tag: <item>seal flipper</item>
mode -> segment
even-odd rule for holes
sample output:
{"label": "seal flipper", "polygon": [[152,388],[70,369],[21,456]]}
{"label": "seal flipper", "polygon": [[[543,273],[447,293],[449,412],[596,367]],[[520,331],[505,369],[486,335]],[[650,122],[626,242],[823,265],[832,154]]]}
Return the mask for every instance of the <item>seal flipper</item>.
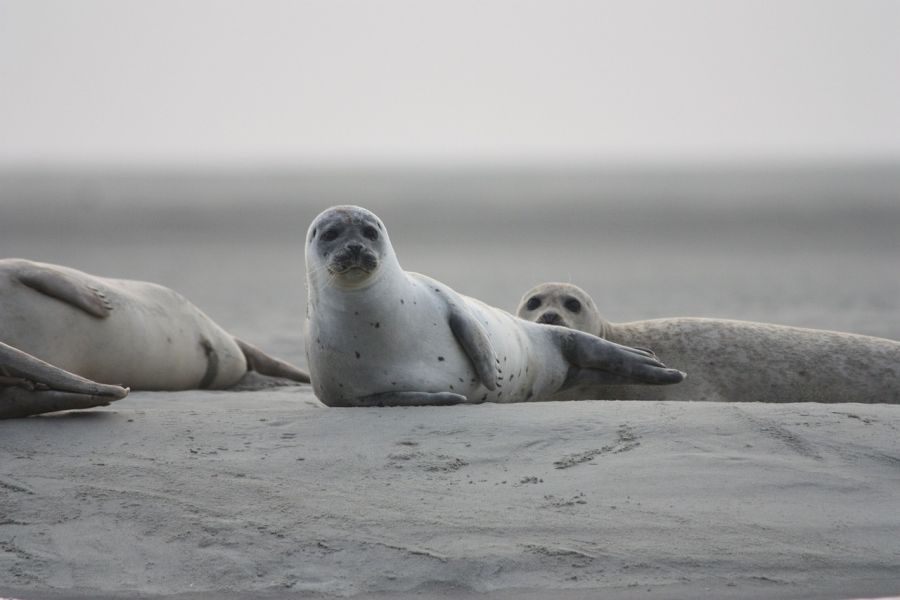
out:
{"label": "seal flipper", "polygon": [[374,394],[357,399],[352,406],[363,407],[400,406],[442,406],[459,404],[468,402],[466,397],[461,395],[448,392],[431,393],[425,392],[387,392]]}
{"label": "seal flipper", "polygon": [[310,383],[310,377],[308,373],[286,362],[270,356],[258,348],[237,338],[234,338],[245,357],[249,369],[264,375],[289,379],[303,383]]}
{"label": "seal flipper", "polygon": [[0,342],[0,408],[0,418],[22,417],[41,413],[103,406],[126,396],[129,390],[120,386],[100,384],[51,365],[15,348]]}
{"label": "seal flipper", "polygon": [[635,377],[621,375],[597,369],[577,367],[573,366],[569,370],[561,389],[566,390],[578,385],[629,385],[677,383],[675,382],[649,382],[637,380]]}
{"label": "seal flipper", "polygon": [[448,320],[450,328],[456,338],[469,358],[480,380],[487,389],[492,391],[497,388],[497,380],[496,355],[490,342],[484,330],[479,323],[466,312],[459,310],[456,306],[452,306]]}
{"label": "seal flipper", "polygon": [[97,318],[105,318],[109,316],[113,307],[95,280],[86,275],[80,277],[33,263],[19,268],[15,277],[23,284],[37,291],[67,303],[80,309]]}
{"label": "seal flipper", "polygon": [[[565,357],[576,371],[567,378],[572,383],[579,383],[583,379],[596,383],[623,383],[623,379],[630,383],[638,383],[662,385],[680,383],[686,375],[679,370],[666,368],[650,351],[623,346],[583,332],[560,328],[556,328],[562,337],[561,346]],[[578,370],[589,370],[589,372],[579,373]]]}
{"label": "seal flipper", "polygon": [[23,388],[15,388],[5,389],[0,388],[0,419],[19,418],[53,412],[73,410],[79,410],[104,406],[108,406],[110,402],[119,399],[106,396],[100,396],[55,390],[30,390]]}

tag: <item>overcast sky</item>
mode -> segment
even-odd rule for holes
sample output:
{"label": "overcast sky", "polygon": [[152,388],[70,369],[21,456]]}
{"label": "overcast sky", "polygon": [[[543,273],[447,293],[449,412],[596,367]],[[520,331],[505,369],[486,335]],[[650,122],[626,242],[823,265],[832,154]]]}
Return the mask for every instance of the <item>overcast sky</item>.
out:
{"label": "overcast sky", "polygon": [[241,163],[559,161],[652,161],[866,159],[900,160],[900,2],[889,0],[658,1],[324,0],[320,1],[0,0],[0,162],[175,163]]}

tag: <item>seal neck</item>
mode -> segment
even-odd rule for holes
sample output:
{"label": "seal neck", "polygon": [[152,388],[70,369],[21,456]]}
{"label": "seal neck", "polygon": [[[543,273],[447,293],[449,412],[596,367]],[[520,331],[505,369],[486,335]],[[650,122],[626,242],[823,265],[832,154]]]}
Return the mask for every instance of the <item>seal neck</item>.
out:
{"label": "seal neck", "polygon": [[405,274],[396,264],[386,260],[369,278],[357,285],[342,285],[336,281],[330,282],[324,276],[308,276],[307,281],[309,297],[309,306],[315,304],[328,311],[344,312],[350,310],[358,310],[361,306],[370,305],[378,302],[383,297],[396,296],[402,283],[405,279]]}
{"label": "seal neck", "polygon": [[613,334],[613,327],[611,323],[605,319],[601,317],[598,318],[599,324],[599,331],[598,336],[604,339],[609,339]]}

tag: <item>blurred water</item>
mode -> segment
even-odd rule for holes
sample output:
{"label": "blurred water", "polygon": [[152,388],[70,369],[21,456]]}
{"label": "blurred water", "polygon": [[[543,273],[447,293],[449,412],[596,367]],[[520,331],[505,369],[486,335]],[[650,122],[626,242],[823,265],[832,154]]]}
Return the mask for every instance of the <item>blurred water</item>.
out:
{"label": "blurred water", "polygon": [[66,264],[98,275],[153,280],[181,291],[232,333],[304,365],[301,331],[305,305],[303,242],[309,222],[322,208],[339,203],[361,204],[377,212],[386,223],[403,267],[425,273],[504,309],[513,310],[522,293],[541,280],[572,281],[590,291],[609,320],[620,321],[676,315],[715,316],[842,330],[900,339],[900,170],[885,168],[870,169],[708,172],[547,171],[226,173],[0,173],[0,254]]}

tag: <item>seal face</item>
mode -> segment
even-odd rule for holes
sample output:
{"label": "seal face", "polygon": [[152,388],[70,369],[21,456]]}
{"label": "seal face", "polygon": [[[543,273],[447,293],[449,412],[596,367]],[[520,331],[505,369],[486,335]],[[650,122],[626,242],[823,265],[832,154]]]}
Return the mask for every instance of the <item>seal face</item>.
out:
{"label": "seal face", "polygon": [[518,305],[516,314],[521,318],[541,324],[557,325],[586,332],[603,337],[604,323],[592,298],[584,290],[572,284],[551,282],[538,285],[523,296]]}
{"label": "seal face", "polygon": [[331,282],[341,287],[354,288],[363,285],[374,275],[385,252],[384,226],[374,214],[348,208],[339,208],[319,218],[309,231],[308,242],[320,256],[326,272],[331,276]]}
{"label": "seal face", "polygon": [[664,367],[650,353],[627,348],[560,327],[549,328],[522,321],[505,312],[459,294],[447,286],[423,275],[402,271],[382,220],[368,210],[354,206],[337,206],[322,212],[311,224],[307,233],[306,256],[308,298],[306,345],[314,390],[319,399],[332,406],[417,405],[491,401],[500,402],[553,399],[580,386],[615,382],[678,383],[684,374]]}
{"label": "seal face", "polygon": [[[812,401],[823,402],[900,403],[900,343],[891,340],[845,333],[723,319],[691,318],[672,318],[612,324],[601,317],[593,300],[584,290],[572,284],[551,282],[538,285],[523,296],[517,308],[519,317],[537,323],[552,323],[600,336],[616,343],[636,347],[652,347],[664,361],[691,373],[691,377],[679,386],[653,387],[628,385],[610,386],[603,390],[604,398],[643,400],[794,402]],[[578,311],[573,299],[581,305]]]}

